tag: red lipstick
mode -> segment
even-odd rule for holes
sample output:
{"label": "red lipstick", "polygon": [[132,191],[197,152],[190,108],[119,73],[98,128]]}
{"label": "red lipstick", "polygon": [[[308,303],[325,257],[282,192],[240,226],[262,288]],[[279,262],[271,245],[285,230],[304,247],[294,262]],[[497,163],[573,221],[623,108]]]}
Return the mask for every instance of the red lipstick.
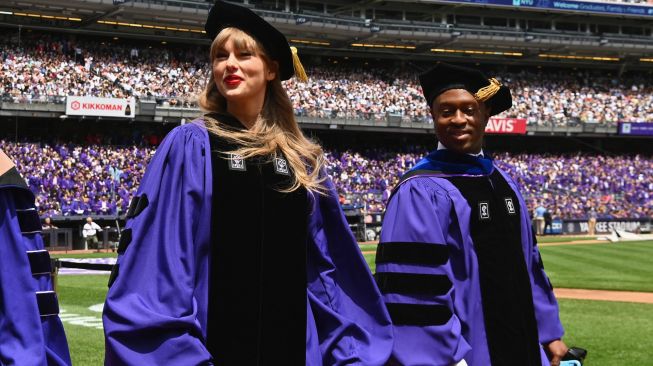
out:
{"label": "red lipstick", "polygon": [[241,83],[243,79],[238,76],[234,75],[230,75],[224,78],[225,85],[226,84],[229,86],[237,86]]}

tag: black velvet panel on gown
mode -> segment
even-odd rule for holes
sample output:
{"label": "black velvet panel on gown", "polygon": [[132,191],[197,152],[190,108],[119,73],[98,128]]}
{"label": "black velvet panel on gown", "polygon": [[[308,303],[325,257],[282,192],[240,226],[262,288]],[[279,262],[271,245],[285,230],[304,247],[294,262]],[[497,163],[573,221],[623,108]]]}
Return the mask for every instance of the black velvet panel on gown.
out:
{"label": "black velvet panel on gown", "polygon": [[520,211],[519,202],[516,195],[499,172],[495,170],[490,176],[446,178],[457,187],[470,206],[472,214],[470,221],[471,235],[478,259],[481,294],[488,345],[492,366],[537,366],[541,365],[537,327],[534,312],[533,297],[522,247]]}
{"label": "black velvet panel on gown", "polygon": [[[308,203],[306,189],[300,189],[290,193],[281,193],[278,189],[290,187],[293,172],[281,154],[276,161],[269,158],[236,159],[228,154],[236,146],[211,134],[213,185],[212,240],[211,273],[207,345],[216,365],[305,365],[306,339],[306,252]],[[244,128],[230,115],[210,115],[216,119],[235,128]]]}

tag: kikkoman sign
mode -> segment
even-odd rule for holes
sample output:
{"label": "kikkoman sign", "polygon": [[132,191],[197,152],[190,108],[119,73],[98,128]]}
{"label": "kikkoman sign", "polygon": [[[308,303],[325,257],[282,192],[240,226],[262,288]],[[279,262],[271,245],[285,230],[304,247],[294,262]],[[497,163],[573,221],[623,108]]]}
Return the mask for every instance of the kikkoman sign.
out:
{"label": "kikkoman sign", "polygon": [[133,97],[125,98],[109,98],[87,97],[68,96],[66,102],[66,115],[83,116],[98,116],[107,117],[130,118],[135,118],[135,100]]}

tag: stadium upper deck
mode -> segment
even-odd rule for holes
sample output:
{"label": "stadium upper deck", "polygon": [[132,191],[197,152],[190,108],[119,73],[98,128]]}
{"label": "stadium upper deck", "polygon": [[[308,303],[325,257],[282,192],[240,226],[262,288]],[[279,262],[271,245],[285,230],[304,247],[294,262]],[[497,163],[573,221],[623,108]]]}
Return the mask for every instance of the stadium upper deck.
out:
{"label": "stadium upper deck", "polygon": [[[179,108],[197,108],[195,100],[206,84],[206,51],[200,47],[173,45],[157,45],[121,40],[81,37],[62,34],[27,32],[18,47],[16,34],[0,37],[0,97],[2,101],[12,103],[66,103],[66,96],[83,96],[121,98],[134,97],[139,101],[156,100],[159,106]],[[596,124],[610,125],[619,122],[653,122],[652,74],[630,73],[619,75],[615,72],[561,68],[503,67],[495,65],[486,68],[486,73],[497,77],[513,90],[513,108],[498,117],[526,119],[529,126]],[[291,80],[284,83],[298,116],[328,119],[336,118],[377,122],[385,120],[388,114],[393,114],[405,121],[431,124],[431,120],[416,77],[419,67],[426,68],[428,64],[406,66],[399,62],[377,62],[365,59],[335,59],[311,57],[305,60],[310,78],[306,83]]]}
{"label": "stadium upper deck", "polygon": [[[527,118],[532,125],[568,126],[567,121],[589,122],[650,121],[653,117],[649,93],[649,76],[643,77],[637,73],[649,69],[653,58],[653,38],[649,15],[644,13],[626,13],[622,8],[603,5],[608,14],[597,11],[581,13],[572,10],[544,8],[545,3],[534,0],[507,0],[429,1],[367,1],[245,0],[258,12],[285,32],[291,43],[300,46],[302,54],[318,59],[345,59],[349,58],[390,59],[403,63],[413,76],[434,60],[449,60],[481,63],[499,68],[520,90],[515,90],[518,107],[508,117]],[[19,46],[27,31],[79,34],[96,39],[99,44],[110,38],[138,38],[159,43],[208,45],[201,28],[211,2],[180,0],[136,0],[124,1],[102,0],[6,0],[0,7],[0,26],[14,28]],[[5,91],[30,101],[39,101],[43,96],[80,95],[140,96],[150,70],[158,66],[145,59],[145,70],[118,62],[108,63],[93,54],[95,65],[102,63],[109,67],[126,67],[127,74],[68,75],[78,84],[90,78],[102,85],[101,90],[85,91],[86,84],[60,92],[32,90],[30,84],[8,70]],[[327,104],[336,104],[336,108],[317,104],[303,107],[300,94],[297,110],[304,122],[323,128],[342,128],[340,122],[322,121],[329,110],[337,111],[325,117],[350,118],[352,107],[341,107],[342,100],[322,100]],[[195,74],[185,78],[171,94],[165,90],[150,92],[155,98],[186,102],[203,84],[202,76],[195,67]],[[195,111],[162,110],[158,107],[141,105],[138,109],[143,120],[176,122],[194,117]],[[392,123],[384,117],[396,107],[392,103],[362,113],[373,121],[365,128],[392,128]],[[66,118],[58,106],[11,109],[10,115]],[[541,71],[521,73],[526,67],[545,67],[562,64],[569,67],[558,83],[556,73],[548,75]],[[596,132],[616,134],[616,126],[606,131],[586,124],[574,130],[562,129],[560,133]],[[413,121],[426,122],[421,109],[407,122],[414,131],[427,132],[431,129]],[[414,95],[412,81],[398,74],[399,94]],[[18,64],[23,74],[29,70],[42,74],[33,64],[42,62],[37,57],[32,60],[21,59]],[[325,89],[325,83],[338,87],[331,78],[320,78],[311,88]],[[115,85],[104,86],[107,80],[112,84],[116,79],[128,93],[115,93]],[[54,69],[76,67],[66,64],[71,61],[55,59]],[[36,89],[49,89],[51,85],[37,82]],[[573,5],[579,1],[559,0]],[[378,114],[386,123],[378,124]],[[539,88],[540,80],[547,85]]]}
{"label": "stadium upper deck", "polygon": [[[336,55],[351,54],[369,54],[408,59],[463,59],[492,60],[510,63],[536,63],[559,62],[583,64],[609,63],[608,67],[644,68],[653,57],[652,26],[653,6],[639,4],[566,0],[549,1],[533,0],[390,1],[374,2],[365,1],[261,0],[244,0],[256,11],[283,31],[291,41],[315,53]],[[182,0],[6,0],[0,7],[0,24],[63,30],[87,34],[118,34],[162,40],[206,43],[201,29],[211,2]]]}

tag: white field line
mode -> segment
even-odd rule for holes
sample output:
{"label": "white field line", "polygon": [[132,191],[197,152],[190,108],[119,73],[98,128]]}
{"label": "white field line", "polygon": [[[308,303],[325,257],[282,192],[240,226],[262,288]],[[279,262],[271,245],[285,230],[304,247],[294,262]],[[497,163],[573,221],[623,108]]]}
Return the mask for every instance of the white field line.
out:
{"label": "white field line", "polygon": [[[84,315],[72,313],[68,313],[63,307],[60,311],[59,317],[63,323],[92,328],[103,330],[103,326],[101,317],[95,316]],[[101,304],[93,305],[88,309],[95,312],[101,312],[102,310]]]}

